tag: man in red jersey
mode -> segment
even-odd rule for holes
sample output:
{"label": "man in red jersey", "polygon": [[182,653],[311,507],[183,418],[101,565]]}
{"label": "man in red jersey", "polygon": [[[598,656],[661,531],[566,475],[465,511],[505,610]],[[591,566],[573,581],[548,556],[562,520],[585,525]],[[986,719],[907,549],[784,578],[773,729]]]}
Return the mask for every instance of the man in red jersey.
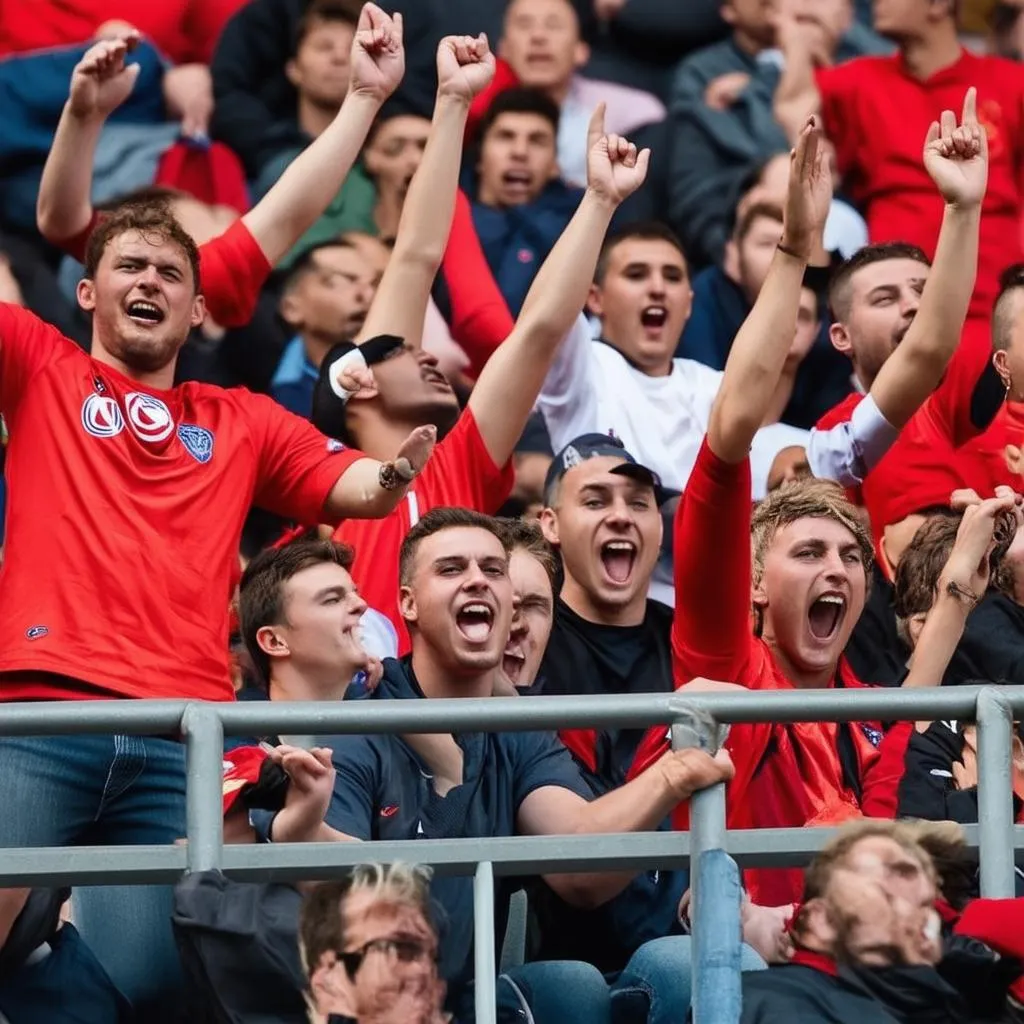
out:
{"label": "man in red jersey", "polygon": [[[288,167],[264,198],[223,234],[200,247],[204,296],[211,319],[223,327],[244,326],[251,318],[257,297],[271,270],[323,213],[350,171],[380,107],[401,81],[404,69],[401,15],[392,19],[370,2],[363,7],[352,47],[350,90],[339,112],[321,135]],[[98,219],[89,200],[95,151],[105,121],[131,93],[139,69],[125,61],[139,38],[135,33],[96,43],[85,55],[73,73],[69,95],[44,170],[37,202],[37,225],[45,238],[82,261],[87,240]]]}
{"label": "man in red jersey", "polygon": [[[392,515],[370,530],[350,521],[337,530],[336,538],[356,549],[353,576],[372,611],[368,616],[367,641],[373,653],[381,657],[407,653],[410,641],[398,608],[397,556],[403,538],[420,517],[435,506],[462,506],[493,515],[508,498],[514,475],[510,460],[560,343],[585,305],[598,253],[614,211],[645,179],[647,158],[642,153],[633,165],[622,161],[635,148],[619,136],[603,134],[603,108],[592,117],[588,137],[590,183],[577,212],[536,277],[515,327],[484,367],[461,416],[457,397],[431,357],[420,349],[419,338],[430,287],[442,258],[455,203],[462,138],[470,103],[493,77],[493,60],[483,40],[443,41],[438,51],[439,86],[432,127],[421,165],[409,189],[395,246],[362,332],[362,346],[339,345],[323,360],[312,419],[319,428],[376,456],[389,457],[408,423],[433,422],[442,438],[425,474]],[[335,383],[338,365],[372,366],[373,385],[347,396]]]}
{"label": "man in red jersey", "polygon": [[785,56],[785,68],[776,92],[775,115],[792,136],[810,113],[821,112],[826,133],[834,144],[845,189],[866,215],[871,242],[906,241],[932,256],[942,211],[918,159],[917,146],[937,110],[957,107],[968,86],[977,87],[979,118],[987,131],[991,160],[990,182],[983,210],[977,286],[971,304],[971,317],[987,323],[996,294],[999,274],[1008,265],[1020,260],[1021,183],[1024,170],[1024,70],[1019,63],[996,57],[974,55],[962,47],[957,36],[956,0],[876,0],[873,7],[875,28],[900,46],[896,56],[858,58],[834,67],[815,67],[813,42],[806,29],[789,19],[780,25],[780,40]]}
{"label": "man in red jersey", "polygon": [[[841,656],[865,603],[873,547],[853,508],[829,482],[813,481],[779,489],[751,517],[749,448],[778,381],[793,336],[804,269],[821,232],[831,198],[831,185],[819,147],[820,131],[812,122],[802,133],[793,161],[783,237],[758,301],[733,344],[702,448],[677,513],[674,533],[676,600],[672,640],[674,676],[678,686],[702,676],[761,690],[863,686]],[[727,803],[729,827],[777,827],[827,823],[862,814],[891,817],[895,810],[895,789],[911,724],[900,724],[884,735],[880,723],[733,726],[727,744],[737,766]],[[980,199],[984,178],[980,131],[954,127],[944,115],[941,131],[930,133],[926,157],[931,174],[950,200],[961,190]],[[752,871],[747,879],[754,902],[778,906],[800,898],[800,872]],[[880,371],[873,398],[880,408],[901,407],[897,366]],[[668,745],[664,729],[649,733],[632,769],[639,772]],[[676,813],[677,825],[686,826],[686,810]]]}
{"label": "man in red jersey", "polygon": [[[386,464],[330,440],[265,396],[194,383],[172,387],[177,351],[204,315],[195,244],[163,206],[128,206],[103,221],[90,239],[78,302],[94,319],[90,354],[18,306],[0,305],[0,409],[11,429],[5,471],[10,482],[5,559],[0,575],[0,698],[7,701],[130,698],[233,699],[228,666],[228,606],[243,521],[252,503],[292,518],[336,523],[344,517],[388,515],[429,457],[437,430],[432,426],[415,429]],[[0,847],[112,843],[170,843],[184,834],[184,747],[175,737],[80,737],[0,739]],[[121,922],[110,907],[102,918],[118,961],[97,953],[145,1020],[163,1020],[155,1006],[166,1005],[175,974],[168,899],[160,892]],[[0,935],[20,907],[21,893],[0,897]],[[91,943],[90,912],[78,916]]]}

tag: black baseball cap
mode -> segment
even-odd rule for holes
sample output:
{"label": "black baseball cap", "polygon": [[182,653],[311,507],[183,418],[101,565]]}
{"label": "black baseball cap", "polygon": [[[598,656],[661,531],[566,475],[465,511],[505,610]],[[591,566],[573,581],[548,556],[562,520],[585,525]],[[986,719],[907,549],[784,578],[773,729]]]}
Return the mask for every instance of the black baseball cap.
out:
{"label": "black baseball cap", "polygon": [[589,433],[576,438],[559,451],[552,462],[545,479],[545,500],[549,496],[553,488],[571,468],[592,458],[607,457],[622,459],[621,463],[611,468],[609,472],[629,478],[654,488],[656,503],[660,506],[670,494],[662,485],[658,474],[638,462],[617,437],[597,433]]}

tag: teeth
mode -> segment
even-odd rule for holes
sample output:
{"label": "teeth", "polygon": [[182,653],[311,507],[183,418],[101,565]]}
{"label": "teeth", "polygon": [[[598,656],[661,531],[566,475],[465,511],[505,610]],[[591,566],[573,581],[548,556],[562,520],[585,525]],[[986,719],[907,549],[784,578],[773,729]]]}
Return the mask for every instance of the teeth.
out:
{"label": "teeth", "polygon": [[824,595],[817,599],[824,603],[828,603],[841,606],[845,604],[844,598],[836,595]]}
{"label": "teeth", "polygon": [[633,543],[626,541],[612,541],[606,543],[604,546],[606,550],[612,550],[623,551],[631,553],[635,550],[635,546]]}
{"label": "teeth", "polygon": [[463,612],[467,612],[473,614],[481,614],[490,617],[490,608],[483,604],[470,604],[463,607]]}

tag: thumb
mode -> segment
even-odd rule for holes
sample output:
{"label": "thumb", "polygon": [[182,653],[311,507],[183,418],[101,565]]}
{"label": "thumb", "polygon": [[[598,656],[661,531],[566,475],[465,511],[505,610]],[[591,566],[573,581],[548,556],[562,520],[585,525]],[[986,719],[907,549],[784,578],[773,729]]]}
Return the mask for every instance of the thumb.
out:
{"label": "thumb", "polygon": [[639,154],[636,163],[636,169],[638,180],[638,187],[643,184],[646,179],[648,174],[651,156],[651,149],[645,148]]}
{"label": "thumb", "polygon": [[134,86],[141,72],[141,65],[136,62],[125,66],[122,73],[125,77]]}

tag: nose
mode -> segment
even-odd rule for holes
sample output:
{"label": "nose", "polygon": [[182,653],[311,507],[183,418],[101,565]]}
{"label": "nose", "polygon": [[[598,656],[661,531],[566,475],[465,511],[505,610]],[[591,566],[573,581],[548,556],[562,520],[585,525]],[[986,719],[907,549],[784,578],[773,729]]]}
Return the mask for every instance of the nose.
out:
{"label": "nose", "polygon": [[615,526],[626,527],[630,526],[633,522],[633,517],[630,509],[623,498],[617,498],[609,507],[605,519],[606,524]]}
{"label": "nose", "polygon": [[667,285],[664,276],[659,273],[654,273],[650,279],[649,284],[649,291],[651,295],[659,298],[663,298],[667,289]]}
{"label": "nose", "polygon": [[827,577],[830,581],[845,581],[847,577],[846,565],[843,559],[842,554],[838,549],[830,549],[825,556],[825,569]]}
{"label": "nose", "polygon": [[354,616],[361,617],[367,611],[368,607],[367,603],[360,594],[355,593],[351,595],[350,604],[350,611]]}
{"label": "nose", "polygon": [[488,585],[488,579],[478,562],[473,561],[468,568],[463,583],[463,589],[476,591],[486,589]]}
{"label": "nose", "polygon": [[438,364],[438,360],[436,356],[426,351],[421,348],[416,355],[417,361],[420,366],[436,367]]}
{"label": "nose", "polygon": [[918,310],[921,296],[916,290],[909,290],[901,297],[901,313],[905,318],[912,319],[916,314]]}
{"label": "nose", "polygon": [[159,276],[156,267],[150,264],[138,275],[136,283],[145,290],[150,291],[159,290]]}
{"label": "nose", "polygon": [[518,161],[525,161],[528,156],[528,151],[527,142],[525,138],[518,136],[512,140],[510,154],[512,158]]}

